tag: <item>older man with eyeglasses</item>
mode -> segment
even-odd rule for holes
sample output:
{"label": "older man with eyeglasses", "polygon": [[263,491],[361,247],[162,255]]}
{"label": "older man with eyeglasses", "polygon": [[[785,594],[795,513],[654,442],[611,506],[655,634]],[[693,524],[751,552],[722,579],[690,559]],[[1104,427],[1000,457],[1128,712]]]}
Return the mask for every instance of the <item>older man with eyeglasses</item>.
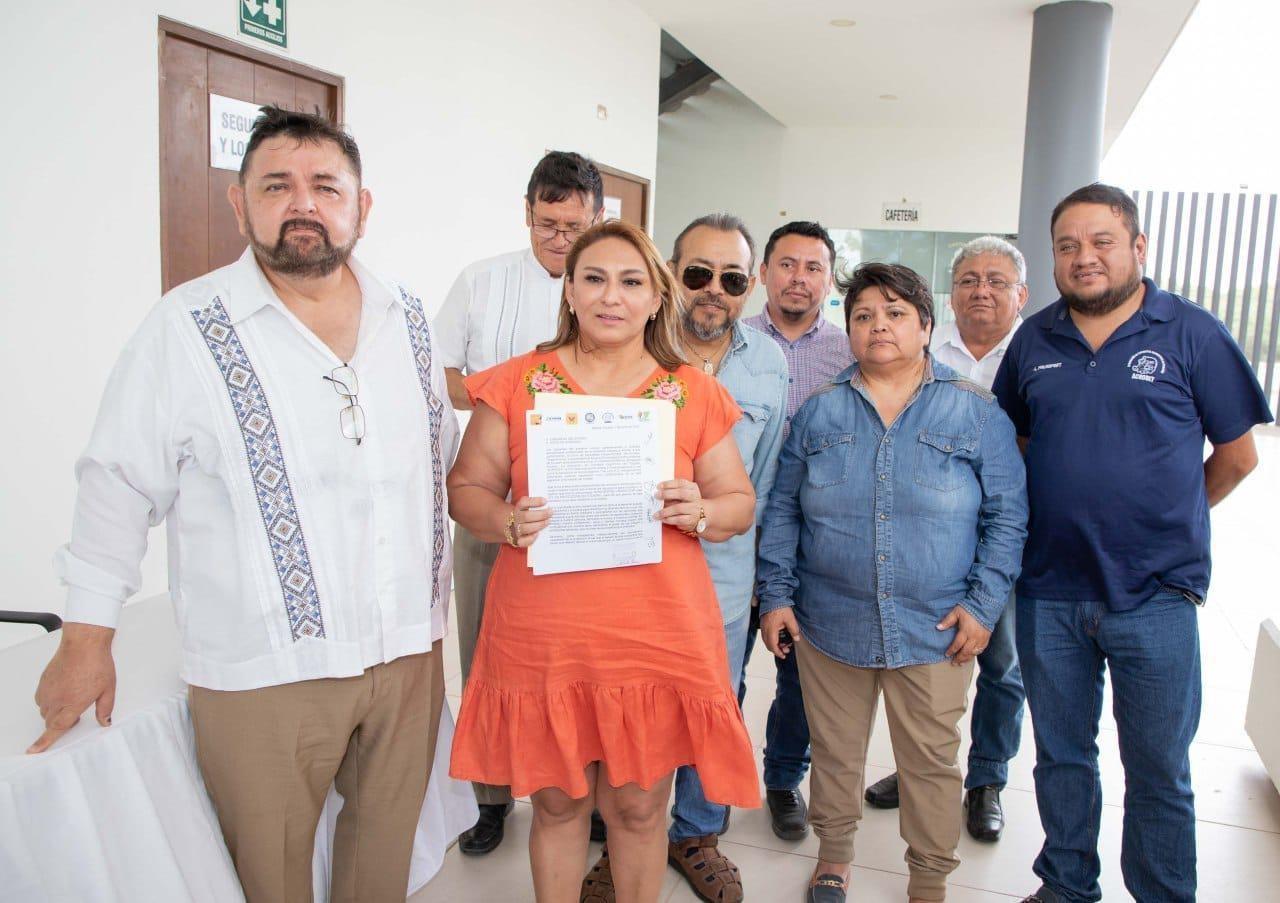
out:
{"label": "older man with eyeglasses", "polygon": [[[602,217],[604,184],[596,165],[578,153],[551,151],[540,160],[530,176],[523,201],[525,223],[529,231],[529,245],[519,250],[480,260],[462,269],[433,323],[453,405],[459,410],[472,410],[462,379],[528,352],[556,334],[566,257],[575,240]],[[456,626],[464,681],[468,678],[484,612],[486,588],[500,545],[481,542],[459,524],[455,531],[455,596]],[[485,855],[503,841],[505,818],[514,808],[509,788],[478,784],[474,787],[481,812],[476,825],[459,839],[459,849],[466,855]],[[604,825],[597,815],[592,822],[593,839],[603,839]]]}
{"label": "older man with eyeglasses", "polygon": [[57,553],[57,569],[68,590],[64,635],[35,695],[47,728],[29,751],[46,750],[93,705],[99,724],[110,724],[116,688],[111,643],[125,598],[138,590],[149,528],[167,520],[170,588],[182,640],[181,677],[189,684],[196,757],[248,902],[311,899],[313,847],[324,800],[333,783],[346,802],[336,823],[330,900],[404,901],[419,816],[429,781],[444,694],[441,652],[452,569],[444,479],[458,447],[458,429],[422,301],[402,285],[379,278],[352,256],[372,206],[354,139],[321,117],[269,107],[256,122],[229,199],[249,247],[238,261],[175,288],[154,308],[125,348],[111,376],[87,450],[76,466],[79,486],[70,543]]}
{"label": "older man with eyeglasses", "polygon": [[[973,239],[960,248],[954,259],[951,305],[955,320],[935,327],[930,349],[934,358],[989,390],[1010,342],[1022,322],[1020,314],[1028,299],[1025,259],[1019,250],[1005,239],[989,235]],[[1014,604],[1008,604],[996,625],[986,650],[978,656],[979,674],[971,719],[971,742],[965,781],[966,829],[976,840],[998,841],[1005,823],[999,794],[1007,782],[1008,764],[1018,752],[1025,695],[1014,642]],[[898,807],[898,782],[896,772],[866,789],[866,801],[880,808]]]}

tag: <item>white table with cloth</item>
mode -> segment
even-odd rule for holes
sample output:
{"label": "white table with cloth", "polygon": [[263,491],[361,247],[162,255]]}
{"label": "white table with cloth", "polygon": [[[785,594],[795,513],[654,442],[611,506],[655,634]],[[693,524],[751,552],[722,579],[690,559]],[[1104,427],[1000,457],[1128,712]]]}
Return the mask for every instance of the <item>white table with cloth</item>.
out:
{"label": "white table with cloth", "polygon": [[[46,753],[29,757],[23,752],[43,729],[32,699],[38,677],[58,645],[58,632],[0,650],[0,897],[0,901],[49,901],[159,903],[243,901],[243,895],[197,766],[185,685],[178,677],[179,641],[168,596],[157,596],[125,607],[114,645],[118,689],[111,728],[98,727],[92,709]],[[478,817],[471,785],[447,777],[454,720],[445,701],[434,765],[417,832],[407,895],[424,886],[439,869],[449,844]],[[332,837],[342,798],[331,788],[318,830],[314,866],[316,901],[327,901]]]}

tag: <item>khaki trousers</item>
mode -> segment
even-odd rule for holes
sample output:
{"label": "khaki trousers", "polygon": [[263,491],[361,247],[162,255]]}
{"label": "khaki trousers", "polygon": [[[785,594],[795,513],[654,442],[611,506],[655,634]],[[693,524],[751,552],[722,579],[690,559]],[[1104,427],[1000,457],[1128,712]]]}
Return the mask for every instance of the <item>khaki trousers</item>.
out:
{"label": "khaki trousers", "polygon": [[960,864],[955,854],[961,831],[962,776],[956,759],[960,742],[959,722],[965,711],[974,663],[957,667],[948,662],[889,670],[857,668],[838,662],[801,640],[795,645],[812,747],[810,821],[819,839],[819,858],[836,864],[853,862],[853,836],[862,814],[866,754],[880,696],[883,692],[900,789],[900,832],[908,847],[905,857],[909,870],[908,896],[934,901],[945,900],[946,876]]}
{"label": "khaki trousers", "polygon": [[[498,543],[484,543],[459,524],[455,524],[453,551],[454,561],[454,611],[459,644],[463,683],[468,679],[483,618],[487,585],[500,547]],[[512,800],[510,788],[505,786],[472,783],[477,801],[480,805],[504,805]]]}
{"label": "khaki trousers", "polygon": [[310,680],[246,691],[218,691],[192,686],[189,691],[197,758],[248,903],[310,903],[313,896],[312,860],[317,827],[327,792],[334,782],[344,800],[334,840],[331,898],[335,903],[403,903],[407,891],[414,836],[431,771],[444,692],[441,644],[437,641],[432,651],[373,666],[357,677]]}

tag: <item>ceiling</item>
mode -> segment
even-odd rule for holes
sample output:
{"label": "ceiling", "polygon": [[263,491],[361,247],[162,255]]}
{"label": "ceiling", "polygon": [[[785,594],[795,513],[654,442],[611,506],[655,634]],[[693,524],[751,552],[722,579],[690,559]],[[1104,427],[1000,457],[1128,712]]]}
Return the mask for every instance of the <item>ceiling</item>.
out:
{"label": "ceiling", "polygon": [[[941,127],[1023,128],[1034,11],[1044,0],[896,0],[892,2],[842,0],[631,0],[688,49],[778,121],[787,126]],[[1119,133],[1196,4],[1196,0],[1115,0],[1106,125],[1107,144]],[[855,20],[853,27],[833,27],[832,19]]]}

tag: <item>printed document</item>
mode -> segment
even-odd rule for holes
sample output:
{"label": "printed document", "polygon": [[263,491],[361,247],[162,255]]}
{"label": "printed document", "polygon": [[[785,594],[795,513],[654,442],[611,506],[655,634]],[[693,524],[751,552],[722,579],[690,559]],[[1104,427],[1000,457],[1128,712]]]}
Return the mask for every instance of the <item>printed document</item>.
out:
{"label": "printed document", "polygon": [[662,556],[662,524],[653,517],[663,505],[654,495],[658,482],[674,478],[675,438],[675,408],[669,401],[544,393],[537,396],[535,410],[526,413],[529,496],[546,498],[554,515],[528,551],[528,563],[536,575],[658,563]]}

